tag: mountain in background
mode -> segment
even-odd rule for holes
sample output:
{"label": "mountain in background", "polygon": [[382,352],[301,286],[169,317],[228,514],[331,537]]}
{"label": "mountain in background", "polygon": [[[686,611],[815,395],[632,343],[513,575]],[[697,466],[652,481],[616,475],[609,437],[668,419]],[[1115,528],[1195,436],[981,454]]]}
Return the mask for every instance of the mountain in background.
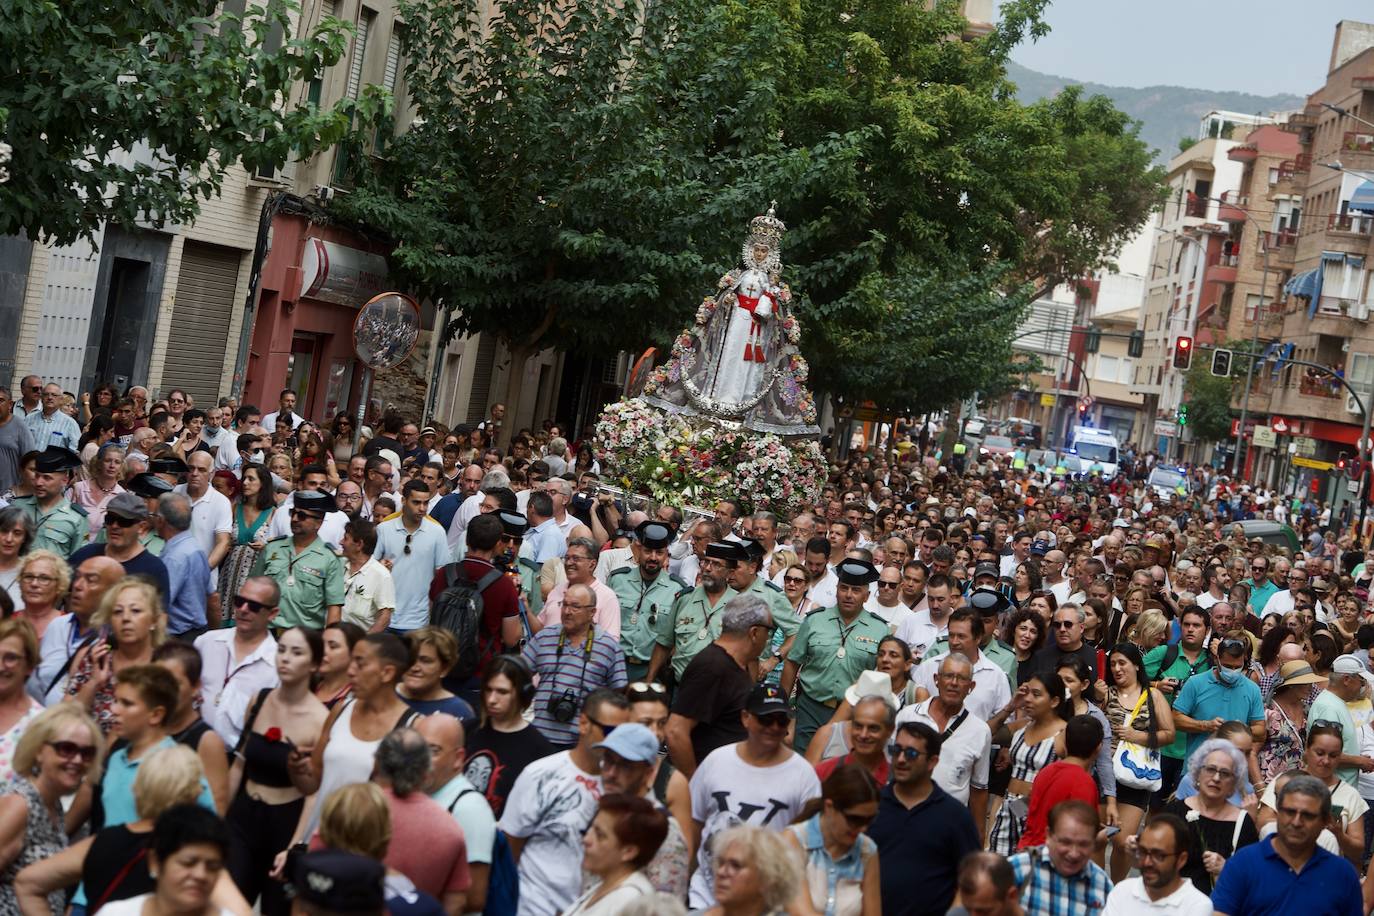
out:
{"label": "mountain in background", "polygon": [[1101,94],[1112,100],[1118,109],[1142,123],[1140,135],[1143,141],[1156,151],[1156,159],[1164,164],[1178,153],[1178,141],[1184,137],[1196,137],[1201,118],[1213,109],[1265,115],[1302,108],[1306,101],[1305,96],[1289,95],[1262,96],[1240,92],[1216,91],[1170,86],[1155,86],[1143,88],[1116,87],[1040,73],[1009,61],[1007,67],[1008,77],[1017,85],[1019,101],[1028,104],[1054,95],[1068,85],[1082,85],[1086,95]]}

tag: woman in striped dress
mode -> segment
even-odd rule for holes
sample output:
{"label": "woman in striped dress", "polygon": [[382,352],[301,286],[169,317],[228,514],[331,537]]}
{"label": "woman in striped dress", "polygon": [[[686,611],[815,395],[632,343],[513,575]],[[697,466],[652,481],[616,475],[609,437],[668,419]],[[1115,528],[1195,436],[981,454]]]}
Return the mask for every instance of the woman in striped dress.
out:
{"label": "woman in striped dress", "polygon": [[1006,856],[1015,852],[1024,829],[1032,783],[1042,768],[1057,759],[1056,742],[1071,714],[1063,681],[1057,673],[1043,672],[1031,676],[1018,690],[1017,700],[1021,705],[1026,717],[1016,726],[1010,747],[1011,777],[1005,802],[998,810],[989,838],[989,849]]}

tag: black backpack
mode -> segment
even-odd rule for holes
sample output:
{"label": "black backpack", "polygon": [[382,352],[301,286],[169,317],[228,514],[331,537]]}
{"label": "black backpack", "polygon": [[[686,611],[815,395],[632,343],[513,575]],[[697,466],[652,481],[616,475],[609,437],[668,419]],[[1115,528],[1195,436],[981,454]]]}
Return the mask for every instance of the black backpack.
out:
{"label": "black backpack", "polygon": [[493,568],[474,583],[468,575],[462,562],[445,566],[446,587],[431,607],[430,624],[448,631],[456,637],[459,651],[457,660],[445,679],[464,681],[477,674],[483,657],[482,628],[484,602],[481,594],[502,575],[501,569]]}

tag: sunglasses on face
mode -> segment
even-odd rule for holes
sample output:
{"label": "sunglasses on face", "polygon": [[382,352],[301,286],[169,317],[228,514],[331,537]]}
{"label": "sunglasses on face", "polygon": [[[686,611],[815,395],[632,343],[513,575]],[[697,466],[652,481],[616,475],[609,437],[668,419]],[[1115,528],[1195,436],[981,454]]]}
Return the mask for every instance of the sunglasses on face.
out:
{"label": "sunglasses on face", "polygon": [[1070,629],[1075,625],[1076,621],[1062,620],[1052,622],[1051,627],[1057,629],[1062,629],[1066,630]]}
{"label": "sunglasses on face", "polygon": [[900,582],[885,582],[880,580],[877,584],[878,589],[895,589],[900,586]]}
{"label": "sunglasses on face", "polygon": [[94,745],[84,745],[69,741],[55,741],[46,743],[59,757],[65,760],[70,760],[79,756],[83,763],[91,763],[96,759],[97,750]]}
{"label": "sunglasses on face", "polygon": [[790,717],[785,713],[775,713],[756,717],[761,726],[772,729],[783,729],[787,728],[790,722]]}
{"label": "sunglasses on face", "polygon": [[127,519],[112,515],[107,515],[105,521],[105,527],[111,527],[124,528],[133,526],[137,524],[137,520]]}
{"label": "sunglasses on face", "polygon": [[245,606],[254,613],[262,613],[270,609],[271,606],[239,594],[234,596],[234,604],[236,607],[241,606]]}
{"label": "sunglasses on face", "polygon": [[919,749],[911,747],[898,745],[893,745],[888,749],[889,756],[895,761],[901,759],[911,762],[918,760],[925,752]]}
{"label": "sunglasses on face", "polygon": [[805,585],[807,581],[806,577],[792,576],[787,576],[783,578],[785,584],[794,584]]}
{"label": "sunglasses on face", "polygon": [[324,517],[319,514],[302,510],[292,509],[291,514],[292,518],[310,519],[322,521]]}

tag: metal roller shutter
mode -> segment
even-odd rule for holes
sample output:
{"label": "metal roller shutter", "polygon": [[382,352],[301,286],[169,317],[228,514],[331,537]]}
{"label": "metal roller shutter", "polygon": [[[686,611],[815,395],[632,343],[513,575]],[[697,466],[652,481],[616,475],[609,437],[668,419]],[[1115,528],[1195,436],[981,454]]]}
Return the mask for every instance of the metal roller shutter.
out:
{"label": "metal roller shutter", "polygon": [[242,253],[238,250],[188,241],[184,248],[175,298],[172,324],[161,387],[164,392],[174,387],[185,389],[202,409],[212,406],[218,398],[224,364],[230,345],[228,335]]}

